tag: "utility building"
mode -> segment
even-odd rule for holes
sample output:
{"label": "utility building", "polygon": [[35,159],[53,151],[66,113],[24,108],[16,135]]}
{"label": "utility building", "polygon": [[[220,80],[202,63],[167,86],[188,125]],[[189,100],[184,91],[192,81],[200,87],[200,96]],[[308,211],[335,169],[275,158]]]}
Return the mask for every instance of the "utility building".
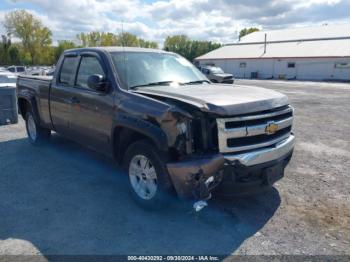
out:
{"label": "utility building", "polygon": [[281,79],[320,80],[350,80],[350,24],[341,25],[327,25],[323,26],[278,30],[254,32],[244,37],[237,43],[227,45],[196,58],[196,63],[202,65],[213,65],[221,67],[226,73],[231,73],[237,78]]}

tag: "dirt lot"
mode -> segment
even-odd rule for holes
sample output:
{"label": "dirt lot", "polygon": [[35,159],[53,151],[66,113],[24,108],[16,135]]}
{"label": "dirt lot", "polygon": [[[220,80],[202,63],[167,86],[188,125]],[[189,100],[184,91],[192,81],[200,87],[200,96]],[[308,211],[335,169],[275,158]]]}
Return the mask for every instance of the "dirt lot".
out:
{"label": "dirt lot", "polygon": [[211,201],[209,207],[199,214],[192,214],[189,203],[176,202],[173,208],[162,212],[147,212],[138,208],[129,197],[125,179],[111,161],[54,134],[49,144],[41,147],[34,147],[27,143],[23,120],[16,126],[0,127],[0,254],[214,254],[218,255],[239,254],[350,254],[350,84],[268,81],[236,81],[245,85],[259,85],[280,91],[288,95],[296,110],[294,131],[297,137],[297,143],[293,159],[287,169],[285,178],[276,184],[275,189],[262,195],[225,201],[215,199]]}

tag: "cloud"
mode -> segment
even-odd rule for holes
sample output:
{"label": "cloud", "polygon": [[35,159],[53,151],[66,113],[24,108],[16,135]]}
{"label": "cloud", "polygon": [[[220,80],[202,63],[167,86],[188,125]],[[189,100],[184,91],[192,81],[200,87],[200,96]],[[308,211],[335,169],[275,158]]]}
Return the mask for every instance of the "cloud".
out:
{"label": "cloud", "polygon": [[[117,1],[101,0],[63,0],[54,2],[50,0],[7,0],[10,6],[7,11],[30,4],[30,11],[39,16],[42,20],[52,31],[55,40],[68,39],[74,39],[76,34],[81,32],[98,31],[108,31],[116,33],[120,32],[123,22],[124,30],[138,35],[142,37],[162,43],[167,35],[178,34],[185,34],[194,39],[216,41],[224,43],[236,41],[239,30],[245,27],[252,26],[268,29],[289,27],[323,23],[350,22],[348,11],[350,7],[350,0],[311,0],[307,1],[301,0],[172,0],[168,1],[160,0],[149,1],[135,0],[121,0]],[[4,15],[4,11],[0,11],[0,18]]]}

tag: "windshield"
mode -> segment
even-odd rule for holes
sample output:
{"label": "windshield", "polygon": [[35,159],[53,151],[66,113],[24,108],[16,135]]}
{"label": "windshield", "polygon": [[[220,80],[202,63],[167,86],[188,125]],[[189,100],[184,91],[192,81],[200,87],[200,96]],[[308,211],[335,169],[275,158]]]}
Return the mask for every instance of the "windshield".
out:
{"label": "windshield", "polygon": [[0,75],[0,83],[3,84],[12,83],[16,83],[16,77],[12,76]]}
{"label": "windshield", "polygon": [[112,59],[120,79],[125,88],[129,89],[156,84],[170,85],[173,81],[180,84],[189,83],[206,82],[208,81],[202,73],[193,65],[188,61],[180,56],[173,54],[149,52],[127,52],[123,53],[119,52],[111,53]]}
{"label": "windshield", "polygon": [[223,74],[224,72],[221,68],[217,67],[214,67],[210,68],[210,69],[213,74]]}

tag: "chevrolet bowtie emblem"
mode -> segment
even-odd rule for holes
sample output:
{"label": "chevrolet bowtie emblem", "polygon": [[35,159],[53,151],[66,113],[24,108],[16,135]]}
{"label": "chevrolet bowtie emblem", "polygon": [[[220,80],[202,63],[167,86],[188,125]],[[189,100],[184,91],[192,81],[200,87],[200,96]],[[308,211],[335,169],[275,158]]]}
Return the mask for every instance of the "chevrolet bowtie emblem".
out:
{"label": "chevrolet bowtie emblem", "polygon": [[265,133],[268,135],[270,135],[275,134],[278,130],[278,125],[274,123],[268,123],[268,124],[265,129]]}

